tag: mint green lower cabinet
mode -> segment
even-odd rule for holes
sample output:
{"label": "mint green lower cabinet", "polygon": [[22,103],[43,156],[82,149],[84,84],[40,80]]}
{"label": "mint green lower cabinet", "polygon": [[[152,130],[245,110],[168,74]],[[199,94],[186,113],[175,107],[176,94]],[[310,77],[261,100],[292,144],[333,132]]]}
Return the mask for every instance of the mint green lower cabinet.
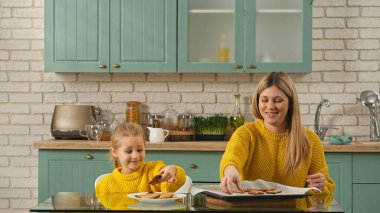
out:
{"label": "mint green lower cabinet", "polygon": [[205,152],[201,151],[197,152],[189,151],[148,151],[146,157],[148,161],[155,160],[163,160],[167,164],[174,164],[180,166],[185,170],[187,175],[192,178],[193,182],[197,183],[202,182],[220,182],[219,173],[219,163],[222,156],[223,152]]}
{"label": "mint green lower cabinet", "polygon": [[346,213],[352,213],[352,153],[326,153],[326,160],[328,164],[329,171],[331,178],[335,181],[336,187],[334,194],[334,197],[342,207]]}
{"label": "mint green lower cabinet", "polygon": [[380,210],[380,201],[379,197],[380,193],[380,184],[353,184],[353,212],[358,213],[372,213],[379,212]]}
{"label": "mint green lower cabinet", "polygon": [[365,213],[380,212],[380,201],[379,197],[380,193],[380,153],[355,153],[353,156],[353,212],[358,213],[367,212]]}
{"label": "mint green lower cabinet", "polygon": [[[39,150],[39,202],[43,201],[50,196],[57,192],[94,192],[94,181],[99,175],[112,172],[113,168],[112,162],[110,161],[108,151],[104,150],[97,151],[91,150]],[[191,177],[194,183],[209,182],[219,182],[219,163],[223,152],[175,151],[149,151],[146,151],[146,161],[162,160],[167,164],[174,164],[180,166],[185,169],[187,175]]]}
{"label": "mint green lower cabinet", "polygon": [[353,179],[353,183],[380,183],[380,153],[355,153],[353,156],[353,170],[354,174]]}
{"label": "mint green lower cabinet", "polygon": [[[38,197],[40,202],[57,192],[90,192],[94,191],[94,180],[101,174],[113,172],[113,167],[107,150],[45,150],[39,149],[39,169],[38,173],[39,193]],[[336,184],[336,188],[334,197],[347,213],[378,212],[380,208],[379,196],[380,192],[380,153],[331,153],[326,153],[326,158],[330,174]],[[222,156],[223,152],[219,151],[171,151],[149,150],[146,153],[146,161],[162,160],[167,164],[174,164],[180,166],[185,169],[187,175],[191,177],[194,183],[206,183],[211,182],[215,183],[220,181],[219,174],[219,163]]]}
{"label": "mint green lower cabinet", "polygon": [[106,151],[78,151],[56,150],[39,150],[39,177],[38,181],[39,185],[39,193],[38,197],[40,202],[44,201],[47,198],[57,192],[94,192],[94,181],[99,175],[112,171],[112,164],[109,159]]}

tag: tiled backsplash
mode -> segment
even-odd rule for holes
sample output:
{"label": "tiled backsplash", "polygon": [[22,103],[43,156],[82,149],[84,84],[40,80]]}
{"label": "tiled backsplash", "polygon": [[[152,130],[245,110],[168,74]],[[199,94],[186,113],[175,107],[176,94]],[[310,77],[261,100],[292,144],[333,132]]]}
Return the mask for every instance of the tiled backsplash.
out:
{"label": "tiled backsplash", "polygon": [[[93,104],[110,109],[119,117],[123,117],[127,100],[136,100],[144,103],[142,109],[144,113],[159,113],[164,111],[168,103],[173,103],[176,110],[181,113],[229,113],[233,107],[235,92],[240,92],[243,112],[247,118],[251,118],[251,95],[263,74],[74,74],[44,73],[43,52],[44,26],[44,17],[43,0],[0,0],[0,212],[23,213],[29,212],[29,208],[37,203],[37,162],[37,152],[33,147],[34,141],[50,138],[49,132],[52,113],[55,104],[66,104],[70,103]],[[312,129],[317,105],[322,98],[330,99],[331,106],[322,108],[322,120],[324,124],[340,128],[327,134],[350,135],[359,140],[368,140],[369,132],[369,111],[357,102],[360,92],[367,89],[380,91],[380,0],[315,0],[313,12],[313,72],[309,74],[290,74],[296,83],[300,98],[302,121]]]}

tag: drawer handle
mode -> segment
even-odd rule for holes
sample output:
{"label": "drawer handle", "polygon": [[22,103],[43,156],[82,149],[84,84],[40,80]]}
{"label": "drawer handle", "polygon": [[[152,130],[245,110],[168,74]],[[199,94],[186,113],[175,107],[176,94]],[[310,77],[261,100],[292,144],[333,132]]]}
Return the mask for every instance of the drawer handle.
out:
{"label": "drawer handle", "polygon": [[94,156],[92,155],[86,155],[86,159],[91,160],[95,159],[94,158]]}
{"label": "drawer handle", "polygon": [[103,64],[102,64],[98,66],[100,67],[99,68],[103,69],[107,68],[107,65]]}
{"label": "drawer handle", "polygon": [[258,68],[254,65],[250,65],[249,64],[248,69],[255,69]]}
{"label": "drawer handle", "polygon": [[199,167],[195,164],[191,164],[188,166],[192,169],[197,169]]}
{"label": "drawer handle", "polygon": [[239,65],[235,65],[234,68],[236,69],[240,69],[244,66]]}
{"label": "drawer handle", "polygon": [[113,67],[115,68],[119,68],[122,67],[118,64],[113,64]]}

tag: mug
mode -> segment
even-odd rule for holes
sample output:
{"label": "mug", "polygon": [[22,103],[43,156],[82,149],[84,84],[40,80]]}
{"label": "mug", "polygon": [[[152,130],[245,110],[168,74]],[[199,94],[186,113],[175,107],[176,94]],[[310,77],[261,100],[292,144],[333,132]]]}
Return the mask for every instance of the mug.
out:
{"label": "mug", "polygon": [[103,131],[104,127],[103,125],[99,125],[89,124],[87,125],[86,125],[84,130],[80,130],[79,133],[81,136],[86,137],[91,141],[99,141]]}
{"label": "mug", "polygon": [[169,135],[169,130],[164,129],[160,128],[146,127],[148,128],[150,132],[149,137],[149,142],[153,143],[157,143],[164,142],[166,137]]}

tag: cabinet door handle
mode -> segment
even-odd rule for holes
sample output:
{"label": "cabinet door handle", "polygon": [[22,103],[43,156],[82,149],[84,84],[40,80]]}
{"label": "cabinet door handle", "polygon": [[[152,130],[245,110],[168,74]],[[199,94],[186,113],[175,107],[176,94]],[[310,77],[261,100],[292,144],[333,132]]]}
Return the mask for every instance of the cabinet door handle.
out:
{"label": "cabinet door handle", "polygon": [[104,69],[107,68],[107,65],[103,64],[99,65],[99,69],[100,68]]}
{"label": "cabinet door handle", "polygon": [[92,155],[86,155],[85,157],[87,158],[85,159],[92,160],[94,159],[94,156]]}
{"label": "cabinet door handle", "polygon": [[192,169],[197,169],[199,167],[195,164],[191,164],[188,166]]}
{"label": "cabinet door handle", "polygon": [[235,65],[234,68],[237,69],[241,69],[243,67],[240,65]]}
{"label": "cabinet door handle", "polygon": [[118,64],[113,64],[113,67],[115,68],[119,68],[122,67]]}
{"label": "cabinet door handle", "polygon": [[253,69],[258,68],[254,65],[250,65],[249,64],[248,69]]}

